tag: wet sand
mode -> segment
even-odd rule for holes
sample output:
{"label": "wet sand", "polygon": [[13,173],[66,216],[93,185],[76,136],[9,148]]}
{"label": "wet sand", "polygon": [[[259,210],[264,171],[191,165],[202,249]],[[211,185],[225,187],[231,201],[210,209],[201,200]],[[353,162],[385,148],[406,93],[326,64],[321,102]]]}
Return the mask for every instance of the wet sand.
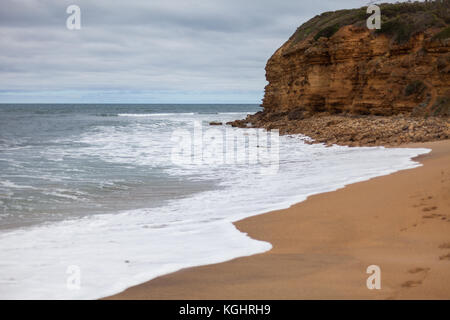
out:
{"label": "wet sand", "polygon": [[[450,299],[450,140],[412,144],[405,147],[432,148],[432,153],[416,158],[423,163],[422,167],[398,172],[393,174],[350,185],[337,191],[311,196],[305,201],[289,208],[251,217],[235,223],[236,227],[253,238],[270,242],[274,248],[266,253],[236,259],[223,263],[185,269],[147,282],[110,297],[108,299]],[[369,265],[378,265],[381,269],[381,290],[367,290],[366,281],[369,276],[365,271]]]}

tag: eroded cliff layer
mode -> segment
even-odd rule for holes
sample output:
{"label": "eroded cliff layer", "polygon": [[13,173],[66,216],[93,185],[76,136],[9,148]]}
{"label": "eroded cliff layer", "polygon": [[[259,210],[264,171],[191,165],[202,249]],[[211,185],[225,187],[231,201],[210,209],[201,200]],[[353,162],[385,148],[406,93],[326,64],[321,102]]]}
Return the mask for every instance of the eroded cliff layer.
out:
{"label": "eroded cliff layer", "polygon": [[[266,79],[270,83],[266,86],[263,107],[268,112],[299,111],[360,114],[389,115],[402,113],[413,114],[440,114],[444,112],[442,105],[447,104],[450,96],[450,39],[436,36],[447,28],[445,17],[437,24],[428,23],[431,27],[413,33],[406,39],[398,39],[398,35],[383,31],[385,23],[380,31],[367,30],[364,19],[353,24],[342,26],[330,37],[320,36],[320,32],[327,34],[327,30],[333,30],[329,24],[321,29],[317,24],[330,18],[326,14],[309,28],[320,31],[301,36],[306,28],[302,26],[269,60],[266,67]],[[411,18],[428,20],[424,12],[420,11],[414,14],[410,14]],[[435,19],[435,15],[431,12],[429,19]],[[333,20],[339,19],[339,14],[331,13],[337,16]],[[356,14],[360,11],[348,10]],[[345,11],[340,15],[350,15]],[[427,27],[427,23],[422,22],[422,26]],[[400,22],[397,28],[403,28]]]}

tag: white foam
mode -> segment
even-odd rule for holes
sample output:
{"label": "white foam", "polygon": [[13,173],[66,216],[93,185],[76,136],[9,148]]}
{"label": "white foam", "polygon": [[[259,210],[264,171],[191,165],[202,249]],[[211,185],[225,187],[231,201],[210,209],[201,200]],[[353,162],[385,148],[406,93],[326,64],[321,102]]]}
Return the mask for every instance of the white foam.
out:
{"label": "white foam", "polygon": [[[163,228],[145,228],[147,219],[145,211],[125,214],[100,216],[76,221],[69,221],[25,231],[17,231],[0,235],[3,257],[0,263],[2,273],[0,285],[0,297],[8,299],[40,298],[51,299],[91,299],[116,293],[130,286],[184,267],[220,262],[236,257],[265,251],[271,247],[268,243],[252,240],[238,231],[230,224],[223,221],[207,223],[202,226],[188,221]],[[68,277],[67,268],[73,264],[81,269],[81,290],[68,290],[66,283]],[[5,243],[17,242],[12,249],[4,246]]]}
{"label": "white foam", "polygon": [[249,114],[254,113],[252,112],[220,112],[217,114],[224,115],[234,115]]}
{"label": "white foam", "polygon": [[118,116],[127,117],[155,117],[174,116],[180,116],[193,115],[196,113],[145,113],[143,114],[118,114]]}
{"label": "white foam", "polygon": [[[354,148],[304,144],[302,136],[280,136],[280,169],[277,175],[260,175],[256,167],[199,165],[188,168],[169,166],[171,145],[165,134],[154,130],[153,124],[137,124],[130,128],[117,128],[100,127],[80,137],[78,141],[86,145],[82,150],[55,150],[51,152],[71,156],[96,156],[106,161],[143,166],[165,166],[166,173],[190,179],[218,180],[220,188],[196,194],[190,197],[171,201],[163,207],[125,211],[119,213],[99,215],[0,233],[0,298],[7,299],[37,298],[42,299],[93,299],[116,293],[128,287],[183,268],[225,261],[236,257],[264,252],[272,248],[269,243],[251,239],[236,229],[231,222],[253,215],[276,209],[281,209],[303,200],[309,195],[335,190],[348,184],[418,166],[411,158],[431,151],[427,149],[416,149]],[[69,290],[66,285],[67,277],[66,270],[71,265],[79,266],[81,271],[81,290]]]}
{"label": "white foam", "polygon": [[15,184],[15,183],[8,180],[3,180],[5,181],[0,181],[0,185],[1,185],[8,188],[19,189],[31,189],[36,190],[38,189],[32,186],[22,185]]}

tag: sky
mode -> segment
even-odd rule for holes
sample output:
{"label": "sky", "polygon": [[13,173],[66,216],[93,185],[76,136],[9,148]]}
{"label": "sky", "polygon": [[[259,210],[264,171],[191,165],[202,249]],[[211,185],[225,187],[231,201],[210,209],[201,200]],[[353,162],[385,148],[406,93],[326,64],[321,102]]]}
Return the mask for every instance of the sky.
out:
{"label": "sky", "polygon": [[[294,32],[298,26],[320,13],[333,10],[362,7],[370,1],[351,0],[165,0],[2,0],[0,4],[0,103],[261,103],[266,83],[264,69],[268,59]],[[66,26],[66,21],[70,14],[66,13],[67,6],[77,4],[81,11],[81,30],[69,30]]]}

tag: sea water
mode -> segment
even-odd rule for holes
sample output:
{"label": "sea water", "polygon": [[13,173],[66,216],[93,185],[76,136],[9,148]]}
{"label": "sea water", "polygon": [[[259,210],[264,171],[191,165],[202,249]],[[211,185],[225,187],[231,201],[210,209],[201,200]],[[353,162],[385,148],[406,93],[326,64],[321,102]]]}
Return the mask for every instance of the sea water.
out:
{"label": "sea water", "polygon": [[[177,142],[173,134],[180,131],[193,132],[199,125],[204,133],[211,129],[210,121],[227,122],[261,110],[258,105],[4,105],[0,106],[0,299],[92,299],[107,296],[156,277],[188,267],[216,263],[243,256],[261,253],[271,249],[271,243],[254,240],[236,229],[232,222],[246,217],[289,206],[306,199],[309,195],[335,190],[349,184],[420,165],[411,159],[430,150],[399,148],[353,148],[305,143],[306,137],[298,135],[281,136],[277,142],[277,170],[270,172],[259,170],[260,163],[225,163],[195,162],[185,167],[174,161],[173,152]],[[217,125],[215,133],[237,132],[252,135],[254,129],[241,129]],[[246,148],[259,148],[263,146],[246,144]]]}

